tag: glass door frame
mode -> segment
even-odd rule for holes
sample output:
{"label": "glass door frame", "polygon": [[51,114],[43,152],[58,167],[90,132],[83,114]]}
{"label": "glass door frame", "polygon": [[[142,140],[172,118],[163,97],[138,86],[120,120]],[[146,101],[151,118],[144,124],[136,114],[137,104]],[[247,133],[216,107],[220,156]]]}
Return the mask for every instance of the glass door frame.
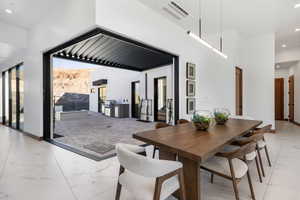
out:
{"label": "glass door frame", "polygon": [[[6,70],[2,71],[2,122],[3,124],[15,129],[20,130],[20,67],[23,66],[23,62],[22,62]],[[12,80],[12,76],[11,74],[13,69],[15,70],[16,74],[16,101],[16,125],[14,128],[12,125],[13,106],[12,101],[12,83],[11,85]],[[6,114],[7,110],[6,105],[7,104],[6,100],[7,100],[6,94],[6,89],[8,89],[8,115],[7,117]],[[6,79],[6,74],[8,74],[8,84],[7,86]],[[7,119],[8,116],[8,120]]]}
{"label": "glass door frame", "polygon": [[132,118],[136,118],[138,119],[140,118],[140,114],[138,110],[136,110],[136,107],[135,107],[137,103],[136,100],[136,96],[137,90],[135,89],[137,89],[136,85],[139,84],[140,86],[140,81],[135,81],[131,82],[131,116]]}
{"label": "glass door frame", "polygon": [[[158,108],[158,100],[159,102],[158,97],[159,97],[158,90],[158,84],[159,80],[164,80],[166,84],[166,88],[168,87],[167,84],[167,77],[165,76],[160,77],[154,78],[154,121],[157,122],[167,122],[167,115],[165,120],[160,120],[158,116],[159,111]],[[164,95],[167,95],[167,88],[165,91],[166,94]],[[165,103],[167,103],[166,101]],[[167,101],[167,98],[166,99]]]}

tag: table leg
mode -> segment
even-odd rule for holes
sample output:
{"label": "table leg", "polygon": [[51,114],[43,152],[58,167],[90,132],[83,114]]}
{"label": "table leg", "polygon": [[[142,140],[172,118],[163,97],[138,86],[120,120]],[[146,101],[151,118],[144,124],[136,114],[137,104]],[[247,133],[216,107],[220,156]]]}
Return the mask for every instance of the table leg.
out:
{"label": "table leg", "polygon": [[179,156],[179,161],[183,163],[183,168],[185,185],[186,189],[186,199],[191,200],[201,200],[201,184],[200,167],[199,163],[196,161],[195,161]]}

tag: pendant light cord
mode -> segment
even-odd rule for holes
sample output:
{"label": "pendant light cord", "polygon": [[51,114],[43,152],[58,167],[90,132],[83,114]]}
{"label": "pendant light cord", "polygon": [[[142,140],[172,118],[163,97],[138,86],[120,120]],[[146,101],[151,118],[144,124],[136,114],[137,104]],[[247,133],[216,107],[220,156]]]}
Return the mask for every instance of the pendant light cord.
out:
{"label": "pendant light cord", "polygon": [[202,38],[202,0],[199,0],[199,37]]}
{"label": "pendant light cord", "polygon": [[222,0],[220,0],[220,51],[223,52],[223,4]]}

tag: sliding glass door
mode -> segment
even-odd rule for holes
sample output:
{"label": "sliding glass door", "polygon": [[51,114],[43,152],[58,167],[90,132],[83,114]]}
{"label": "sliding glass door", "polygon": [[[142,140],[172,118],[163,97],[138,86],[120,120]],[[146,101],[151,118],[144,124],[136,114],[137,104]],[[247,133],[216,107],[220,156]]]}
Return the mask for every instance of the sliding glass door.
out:
{"label": "sliding glass door", "polygon": [[20,64],[6,71],[2,72],[2,123],[16,129],[23,130],[24,124],[24,79],[23,66],[24,65]]}

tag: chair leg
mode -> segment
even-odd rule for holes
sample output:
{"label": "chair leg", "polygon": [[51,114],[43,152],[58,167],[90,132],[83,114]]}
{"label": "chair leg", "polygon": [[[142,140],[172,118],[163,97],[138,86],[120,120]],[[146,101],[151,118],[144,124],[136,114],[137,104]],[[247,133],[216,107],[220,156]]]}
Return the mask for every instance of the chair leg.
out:
{"label": "chair leg", "polygon": [[249,170],[248,168],[247,175],[248,181],[251,193],[251,196],[253,200],[255,200],[255,196],[253,187],[250,174]]}
{"label": "chair leg", "polygon": [[259,177],[260,182],[262,183],[262,178],[259,164],[258,159],[259,158],[255,157],[255,161],[257,170]]}
{"label": "chair leg", "polygon": [[264,147],[267,158],[268,162],[270,167],[272,167],[270,159],[268,149],[266,145],[265,147]]}
{"label": "chair leg", "polygon": [[239,200],[239,194],[237,186],[237,181],[235,175],[234,169],[232,164],[232,160],[229,160],[229,164],[232,178],[233,187],[235,195],[236,200]]}
{"label": "chair leg", "polygon": [[180,191],[179,190],[180,194],[180,200],[186,200],[186,194],[184,180],[183,169],[181,169],[179,173],[179,174],[178,178],[179,176]]}
{"label": "chair leg", "polygon": [[115,200],[120,200],[121,191],[122,187],[120,183],[118,182],[116,193]]}
{"label": "chair leg", "polygon": [[263,164],[261,156],[260,150],[258,147],[257,150],[259,159],[260,165],[262,172],[263,177],[265,177],[265,173]]}
{"label": "chair leg", "polygon": [[211,182],[213,185],[214,181],[214,175],[215,174],[211,173]]}
{"label": "chair leg", "polygon": [[[119,182],[119,179],[118,181],[116,193],[115,200],[120,200],[120,198],[122,186]],[[124,167],[120,166],[119,172],[119,176],[123,173],[124,173],[125,170]]]}
{"label": "chair leg", "polygon": [[160,179],[158,178],[156,179],[155,188],[153,200],[160,200],[161,191],[162,187],[162,183]]}
{"label": "chair leg", "polygon": [[155,155],[157,148],[158,147],[154,146],[152,158],[154,159],[155,157]]}

